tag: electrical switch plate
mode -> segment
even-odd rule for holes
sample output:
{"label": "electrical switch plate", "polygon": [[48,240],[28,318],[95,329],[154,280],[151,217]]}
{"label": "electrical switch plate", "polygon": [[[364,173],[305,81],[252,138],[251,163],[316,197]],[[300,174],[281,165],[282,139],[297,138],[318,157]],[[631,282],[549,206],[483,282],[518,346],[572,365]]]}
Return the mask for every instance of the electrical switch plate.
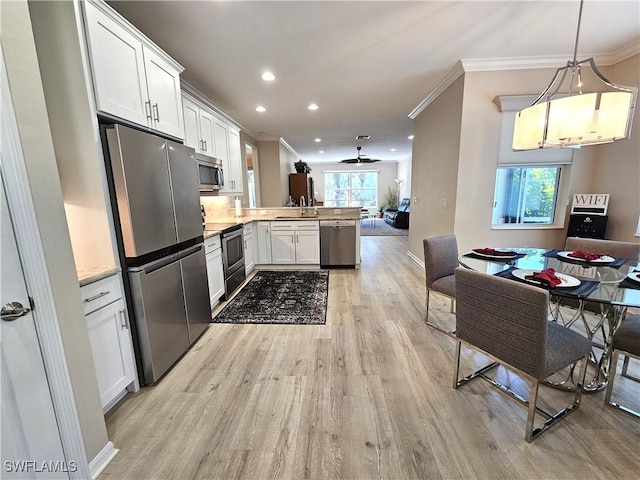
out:
{"label": "electrical switch plate", "polygon": [[333,212],[335,214],[341,214],[341,210],[339,209],[334,209]]}
{"label": "electrical switch plate", "polygon": [[265,210],[260,210],[260,214],[262,215],[266,215],[267,213],[267,211]]}

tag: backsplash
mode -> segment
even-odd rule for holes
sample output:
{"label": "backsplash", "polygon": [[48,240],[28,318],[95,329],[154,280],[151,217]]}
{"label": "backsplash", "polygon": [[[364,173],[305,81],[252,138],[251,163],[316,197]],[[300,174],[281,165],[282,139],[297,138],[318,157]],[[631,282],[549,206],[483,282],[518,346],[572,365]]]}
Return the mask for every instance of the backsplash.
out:
{"label": "backsplash", "polygon": [[210,222],[220,218],[227,217],[234,214],[232,213],[233,203],[235,197],[221,196],[217,197],[209,196],[201,196],[200,199],[201,204],[204,208],[206,216],[205,221]]}

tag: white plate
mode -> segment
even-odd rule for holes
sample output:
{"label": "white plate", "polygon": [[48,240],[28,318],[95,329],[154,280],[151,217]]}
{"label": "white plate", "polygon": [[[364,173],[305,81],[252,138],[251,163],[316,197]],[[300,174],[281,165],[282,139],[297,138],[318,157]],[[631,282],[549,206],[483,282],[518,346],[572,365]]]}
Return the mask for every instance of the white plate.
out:
{"label": "white plate", "polygon": [[[574,277],[562,273],[556,272],[555,275],[560,279],[562,283],[555,288],[560,288],[575,287],[580,285],[581,281]],[[512,271],[512,275],[517,278],[534,284],[541,284],[542,282],[537,281],[525,278],[525,277],[533,275],[535,273],[539,272],[539,270],[527,270],[520,269]]]}
{"label": "white plate", "polygon": [[632,272],[627,275],[627,277],[631,280],[640,283],[640,272]]}
{"label": "white plate", "polygon": [[507,256],[501,255],[500,256],[496,255],[492,255],[480,253],[472,250],[471,253],[477,255],[481,257],[492,259],[501,259],[508,260],[515,259],[517,256],[517,252],[512,255]]}
{"label": "white plate", "polygon": [[605,255],[595,260],[587,260],[570,256],[569,254],[574,252],[570,251],[563,251],[556,254],[559,256],[568,259],[578,261],[593,263],[611,263],[615,261],[615,258]]}

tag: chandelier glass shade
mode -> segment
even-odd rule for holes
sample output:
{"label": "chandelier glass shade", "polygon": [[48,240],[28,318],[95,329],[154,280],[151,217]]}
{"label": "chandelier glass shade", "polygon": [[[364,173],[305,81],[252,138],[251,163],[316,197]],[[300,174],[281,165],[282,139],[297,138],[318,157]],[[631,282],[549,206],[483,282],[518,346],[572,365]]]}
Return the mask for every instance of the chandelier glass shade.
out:
{"label": "chandelier glass shade", "polygon": [[[551,148],[577,147],[611,142],[630,137],[638,89],[616,84],[608,80],[597,68],[592,57],[577,63],[576,56],[582,6],[581,1],[577,35],[573,61],[568,61],[564,67],[558,69],[550,83],[532,105],[516,113],[513,133],[512,148],[516,151]],[[587,63],[597,78],[609,91],[590,93],[582,93],[582,66]],[[569,94],[558,94],[569,72],[570,74]],[[574,82],[577,92],[573,92]]]}

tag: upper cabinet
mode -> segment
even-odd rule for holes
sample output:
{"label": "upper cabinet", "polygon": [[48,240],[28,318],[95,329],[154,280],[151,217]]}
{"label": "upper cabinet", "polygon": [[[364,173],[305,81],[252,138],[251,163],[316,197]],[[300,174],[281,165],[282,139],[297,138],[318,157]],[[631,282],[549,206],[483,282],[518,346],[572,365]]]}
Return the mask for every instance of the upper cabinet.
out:
{"label": "upper cabinet", "polygon": [[184,123],[184,134],[185,144],[195,149],[199,153],[220,159],[222,163],[224,179],[224,186],[219,190],[219,195],[241,195],[243,191],[243,176],[241,152],[240,132],[235,126],[228,122],[206,105],[184,93],[182,99]]}
{"label": "upper cabinet", "polygon": [[184,137],[182,102],[179,76],[183,68],[107,5],[101,2],[85,2],[85,7],[89,52],[97,110],[167,134],[180,139]]}

